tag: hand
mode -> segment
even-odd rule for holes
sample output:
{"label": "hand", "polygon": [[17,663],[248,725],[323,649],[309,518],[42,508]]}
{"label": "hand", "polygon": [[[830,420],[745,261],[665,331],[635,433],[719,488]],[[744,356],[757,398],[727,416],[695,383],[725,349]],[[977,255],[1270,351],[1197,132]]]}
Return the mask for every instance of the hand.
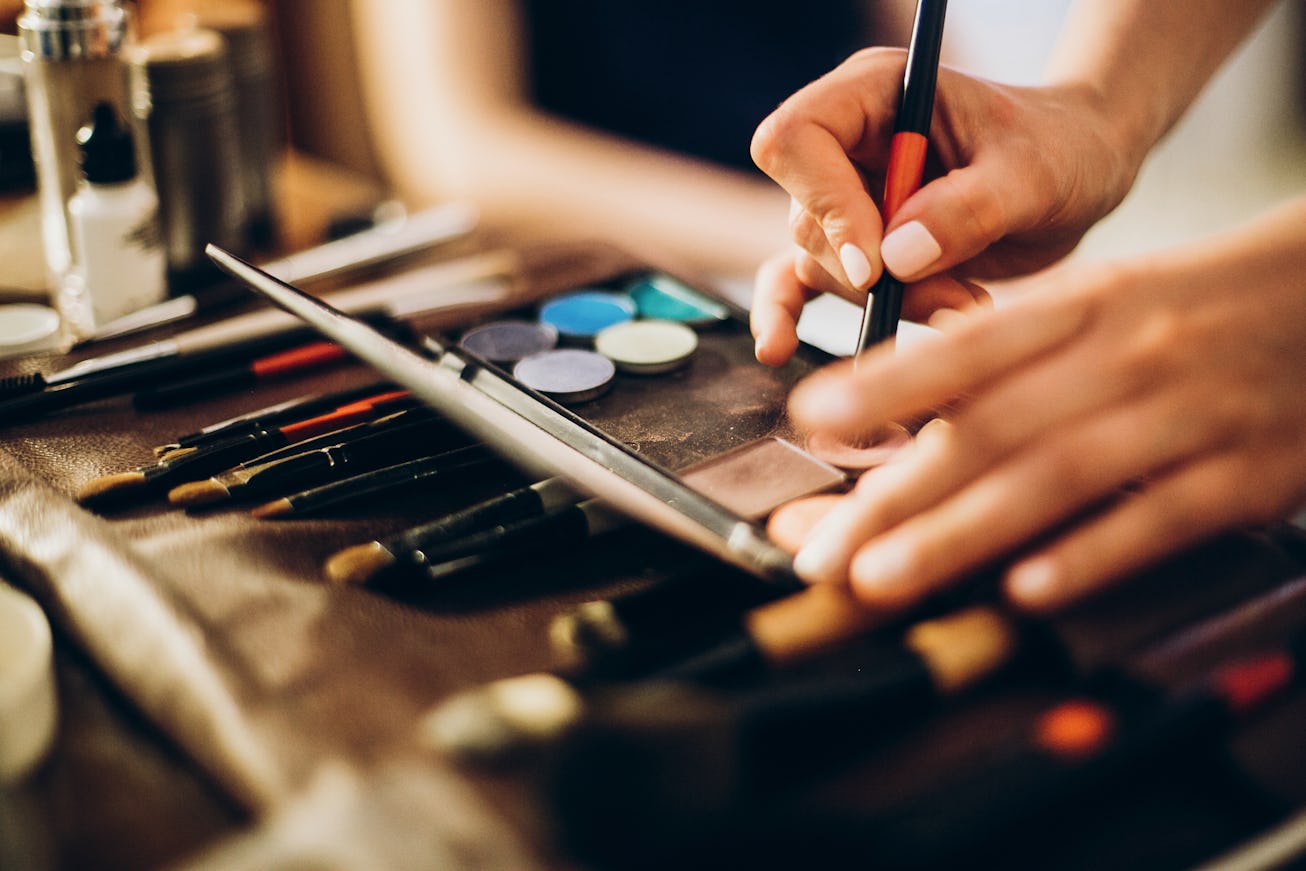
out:
{"label": "hand", "polygon": [[1033,287],[1017,301],[894,354],[876,349],[853,366],[838,363],[797,386],[790,409],[799,425],[848,434],[942,408],[944,422],[925,427],[905,459],[874,471],[841,501],[794,507],[775,518],[778,537],[797,549],[796,570],[809,581],[849,582],[859,599],[880,607],[901,608],[994,560],[1017,558],[1004,574],[1008,596],[1033,610],[1056,608],[1217,531],[1286,517],[1306,501],[1306,198],[1238,235],[1164,256],[1112,266],[1064,267],[1032,280]]}
{"label": "hand", "polygon": [[1114,207],[1130,187],[1145,152],[1114,126],[1105,100],[1089,86],[1017,87],[982,81],[943,67],[939,74],[926,183],[884,227],[874,199],[881,192],[905,55],[895,49],[869,49],[855,55],[835,70],[793,95],[760,125],[751,146],[755,162],[792,196],[791,231],[802,252],[771,263],[760,274],[753,308],[759,360],[782,363],[792,351],[797,311],[816,292],[833,292],[860,303],[884,266],[903,280],[914,282],[904,303],[907,316],[922,319],[937,308],[968,308],[986,296],[966,279],[1022,275],[1055,262],[1075,247],[1085,230]]}

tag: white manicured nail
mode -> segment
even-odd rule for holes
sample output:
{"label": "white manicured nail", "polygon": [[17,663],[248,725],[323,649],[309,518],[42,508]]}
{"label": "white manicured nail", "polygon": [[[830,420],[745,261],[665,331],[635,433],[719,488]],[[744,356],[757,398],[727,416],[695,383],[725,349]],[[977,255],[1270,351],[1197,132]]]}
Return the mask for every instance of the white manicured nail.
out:
{"label": "white manicured nail", "polygon": [[842,581],[846,574],[848,555],[841,536],[833,531],[817,529],[807,540],[794,558],[793,567],[799,578],[809,583],[836,583]]}
{"label": "white manicured nail", "polygon": [[1042,604],[1051,598],[1059,583],[1057,566],[1052,559],[1045,557],[1034,557],[1011,568],[1007,578],[1008,591],[1011,596],[1028,604]]}
{"label": "white manicured nail", "polygon": [[895,230],[883,239],[881,246],[881,256],[886,268],[894,275],[901,278],[913,276],[933,264],[942,254],[941,246],[925,226],[918,221],[912,221]]}
{"label": "white manicured nail", "polygon": [[856,288],[864,288],[869,284],[872,272],[870,263],[864,252],[851,243],[846,243],[839,250],[839,256],[841,264],[850,283]]}
{"label": "white manicured nail", "polygon": [[858,553],[850,572],[855,588],[877,594],[894,592],[910,579],[915,560],[912,548],[902,541],[888,541]]}

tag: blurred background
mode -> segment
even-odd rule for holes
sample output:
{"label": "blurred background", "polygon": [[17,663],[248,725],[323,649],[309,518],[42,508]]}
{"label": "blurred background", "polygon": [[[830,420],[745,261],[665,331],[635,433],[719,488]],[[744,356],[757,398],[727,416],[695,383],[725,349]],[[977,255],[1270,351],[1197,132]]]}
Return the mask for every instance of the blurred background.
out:
{"label": "blurred background", "polygon": [[[1204,93],[1185,119],[1154,154],[1129,199],[1090,235],[1075,257],[1096,258],[1149,249],[1206,234],[1246,219],[1269,204],[1306,188],[1306,2],[1284,0]],[[330,164],[359,179],[361,200],[369,183],[418,205],[439,197],[427,185],[420,188],[385,161],[369,126],[355,29],[349,25],[361,13],[347,0],[266,0],[279,47],[287,139],[296,154]],[[1071,0],[956,0],[949,6],[949,61],[982,76],[1010,82],[1036,83]],[[168,29],[195,6],[196,0],[141,0],[136,5],[142,34]],[[20,0],[0,0],[0,32],[13,33]],[[385,14],[396,0],[351,0],[365,14]]]}

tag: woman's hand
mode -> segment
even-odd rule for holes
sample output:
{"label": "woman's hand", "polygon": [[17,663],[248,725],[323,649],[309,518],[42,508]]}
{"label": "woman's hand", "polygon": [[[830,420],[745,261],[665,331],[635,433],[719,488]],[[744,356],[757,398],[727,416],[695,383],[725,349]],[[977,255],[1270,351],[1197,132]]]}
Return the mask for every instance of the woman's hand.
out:
{"label": "woman's hand", "polygon": [[1012,305],[978,315],[938,336],[892,354],[874,350],[853,366],[839,363],[799,384],[791,399],[791,414],[803,427],[852,434],[939,409],[944,422],[927,425],[906,458],[868,474],[851,494],[832,504],[796,506],[776,517],[778,537],[797,547],[796,570],[808,581],[849,582],[859,599],[878,606],[904,607],[980,566],[1019,554],[1005,574],[1007,592],[1016,603],[1035,609],[1055,608],[1204,537],[1229,528],[1282,518],[1306,504],[1306,202],[1303,198],[1243,231],[1212,242],[1125,264],[1064,267],[1030,281],[1033,287]]}
{"label": "woman's hand", "polygon": [[760,125],[752,143],[753,159],[792,196],[791,231],[800,251],[772,261],[759,274],[752,322],[760,361],[781,364],[792,352],[798,310],[815,292],[833,292],[860,303],[883,267],[913,285],[907,292],[905,315],[920,320],[939,308],[968,308],[985,297],[967,279],[1019,276],[1051,264],[1073,249],[1087,228],[1117,205],[1131,186],[1146,147],[1115,127],[1106,101],[1091,87],[1065,84],[1054,87],[1031,88],[994,84],[944,68],[939,71],[926,184],[905,202],[886,228],[874,200],[880,195],[906,54],[897,49],[868,49],[794,95]]}

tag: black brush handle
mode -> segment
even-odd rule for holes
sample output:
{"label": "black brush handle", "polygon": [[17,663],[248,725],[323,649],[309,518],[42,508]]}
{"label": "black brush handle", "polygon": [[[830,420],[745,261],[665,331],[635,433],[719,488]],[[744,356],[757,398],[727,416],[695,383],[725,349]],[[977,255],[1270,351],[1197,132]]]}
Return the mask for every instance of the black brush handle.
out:
{"label": "black brush handle", "polygon": [[569,505],[538,516],[499,525],[462,537],[447,540],[418,554],[427,580],[444,582],[473,569],[480,569],[494,564],[527,556],[534,558],[566,548],[583,541],[589,536],[589,520],[583,509],[577,505]]}

